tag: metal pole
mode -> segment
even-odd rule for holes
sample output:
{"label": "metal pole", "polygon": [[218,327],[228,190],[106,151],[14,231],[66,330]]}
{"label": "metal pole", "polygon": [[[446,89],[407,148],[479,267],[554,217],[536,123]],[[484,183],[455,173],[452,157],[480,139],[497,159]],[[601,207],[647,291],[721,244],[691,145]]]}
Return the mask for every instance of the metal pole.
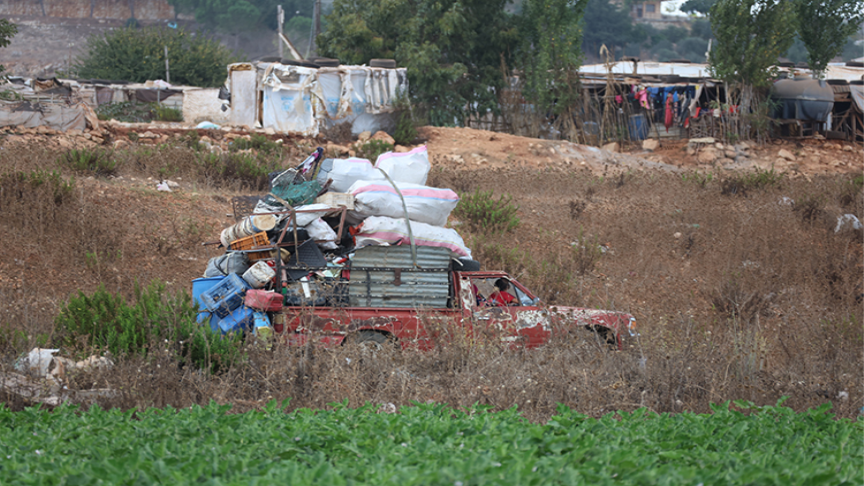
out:
{"label": "metal pole", "polygon": [[170,84],[170,71],[169,67],[168,50],[167,46],[168,45],[164,46],[165,59],[166,75],[166,82]]}
{"label": "metal pole", "polygon": [[284,17],[284,11],[281,5],[277,5],[277,13],[278,35],[277,33],[278,52],[281,60],[283,56],[283,43],[281,37],[283,33]]}

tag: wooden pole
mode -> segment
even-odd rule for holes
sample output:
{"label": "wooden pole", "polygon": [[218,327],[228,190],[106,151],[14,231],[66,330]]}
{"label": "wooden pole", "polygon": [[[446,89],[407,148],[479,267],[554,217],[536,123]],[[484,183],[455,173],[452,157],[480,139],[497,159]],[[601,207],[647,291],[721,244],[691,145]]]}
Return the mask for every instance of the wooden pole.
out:
{"label": "wooden pole", "polygon": [[166,82],[170,84],[170,71],[169,66],[168,49],[167,45],[165,46],[164,47],[165,58],[166,78]]}

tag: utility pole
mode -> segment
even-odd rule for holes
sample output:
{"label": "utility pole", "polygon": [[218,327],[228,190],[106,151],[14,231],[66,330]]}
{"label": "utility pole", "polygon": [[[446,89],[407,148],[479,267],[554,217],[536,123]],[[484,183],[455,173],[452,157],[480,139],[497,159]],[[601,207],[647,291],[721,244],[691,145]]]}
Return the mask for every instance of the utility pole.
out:
{"label": "utility pole", "polygon": [[280,59],[283,57],[283,43],[281,38],[283,34],[284,16],[284,11],[281,5],[277,5],[277,22],[278,26],[277,41],[279,48],[278,50]]}

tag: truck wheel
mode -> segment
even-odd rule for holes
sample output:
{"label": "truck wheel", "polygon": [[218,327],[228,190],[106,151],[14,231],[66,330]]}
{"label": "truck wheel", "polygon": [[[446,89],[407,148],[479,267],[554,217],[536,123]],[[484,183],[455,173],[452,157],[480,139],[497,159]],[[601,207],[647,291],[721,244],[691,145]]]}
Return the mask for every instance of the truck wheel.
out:
{"label": "truck wheel", "polygon": [[358,345],[373,350],[378,350],[383,349],[384,345],[390,340],[386,334],[369,330],[365,331],[360,331],[349,339],[348,343],[352,345]]}

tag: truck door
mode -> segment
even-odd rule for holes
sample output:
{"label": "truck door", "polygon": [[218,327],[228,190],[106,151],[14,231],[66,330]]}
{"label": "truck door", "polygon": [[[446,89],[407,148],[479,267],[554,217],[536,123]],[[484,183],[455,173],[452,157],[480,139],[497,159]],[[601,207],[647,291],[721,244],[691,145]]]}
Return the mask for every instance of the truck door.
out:
{"label": "truck door", "polygon": [[506,275],[479,276],[471,276],[467,288],[471,290],[472,298],[465,302],[466,308],[470,307],[474,324],[479,329],[487,329],[491,332],[500,333],[502,341],[510,342],[515,346],[535,347],[543,344],[547,341],[550,334],[547,311],[539,306],[539,300],[520,284]]}

